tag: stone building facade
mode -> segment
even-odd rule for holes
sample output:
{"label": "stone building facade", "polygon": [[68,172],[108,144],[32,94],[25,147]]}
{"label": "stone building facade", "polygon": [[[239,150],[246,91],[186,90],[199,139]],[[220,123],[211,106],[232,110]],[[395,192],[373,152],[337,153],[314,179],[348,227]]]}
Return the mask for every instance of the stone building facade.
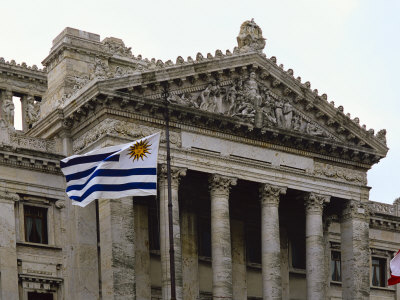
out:
{"label": "stone building facade", "polygon": [[[65,193],[65,181],[60,171],[59,159],[102,147],[124,143],[164,129],[165,102],[162,96],[167,90],[171,123],[172,185],[175,262],[178,299],[400,299],[400,289],[386,286],[389,261],[400,248],[400,200],[391,205],[370,201],[366,172],[388,152],[384,129],[375,133],[328,100],[326,94],[322,94],[278,63],[275,57],[268,58],[263,52],[266,43],[259,26],[253,20],[242,23],[234,50],[185,58],[178,57],[175,62],[144,58],[135,54],[118,38],[106,38],[101,41],[99,35],[66,27],[54,40],[49,55],[43,60],[44,70],[0,58],[0,296],[1,300],[122,299],[170,299],[165,136],[163,132],[160,148],[157,197],[124,198],[119,200],[98,200],[83,208],[72,206]],[[22,130],[14,130],[15,99],[21,102],[23,121]]]}

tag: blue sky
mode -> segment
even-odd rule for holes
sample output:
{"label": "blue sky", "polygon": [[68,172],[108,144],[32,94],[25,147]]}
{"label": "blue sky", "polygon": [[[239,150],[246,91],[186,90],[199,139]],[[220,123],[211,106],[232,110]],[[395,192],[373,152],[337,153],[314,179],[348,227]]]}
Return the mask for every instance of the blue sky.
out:
{"label": "blue sky", "polygon": [[100,34],[102,39],[109,36],[122,38],[127,46],[131,47],[134,54],[141,54],[145,57],[176,60],[177,55],[194,57],[197,52],[214,53],[216,49],[233,49],[241,22],[253,18],[260,25],[267,40],[265,51],[268,57],[275,56],[286,68],[292,68],[296,76],[301,76],[304,81],[311,81],[312,87],[328,95],[328,100],[344,106],[345,113],[350,112],[352,117],[359,117],[362,124],[377,131],[386,127],[389,149],[388,156],[368,172],[368,183],[372,188],[370,195],[371,200],[390,203],[400,195],[398,170],[400,170],[400,132],[397,115],[400,111],[400,101],[397,90],[400,66],[400,17],[400,0],[304,0],[256,1],[215,1],[203,0],[135,1],[73,0],[61,2],[57,1],[7,1],[2,1],[2,16],[0,20],[0,56],[8,60],[14,59],[19,63],[24,62],[41,66],[41,62],[49,52],[52,40],[66,26]]}

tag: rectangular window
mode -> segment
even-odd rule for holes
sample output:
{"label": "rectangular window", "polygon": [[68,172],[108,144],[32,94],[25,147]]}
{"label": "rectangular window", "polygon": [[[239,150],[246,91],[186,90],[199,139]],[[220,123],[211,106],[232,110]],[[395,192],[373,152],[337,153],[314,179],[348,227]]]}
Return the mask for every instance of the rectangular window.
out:
{"label": "rectangular window", "polygon": [[156,209],[150,209],[149,207],[148,219],[149,239],[149,250],[153,250],[158,251],[160,250],[160,241],[159,220],[158,215]]}
{"label": "rectangular window", "polygon": [[338,251],[331,251],[331,280],[334,281],[341,282],[341,253]]}
{"label": "rectangular window", "polygon": [[49,293],[42,293],[32,292],[28,292],[28,300],[53,300],[53,294]]}
{"label": "rectangular window", "polygon": [[291,250],[291,257],[292,267],[298,269],[306,269],[306,254],[305,237],[303,236],[295,236],[290,239]]}
{"label": "rectangular window", "polygon": [[46,244],[48,243],[47,220],[47,208],[33,206],[29,206],[25,205],[24,208],[25,237],[25,240],[28,242]]}
{"label": "rectangular window", "polygon": [[261,247],[262,249],[261,240],[261,225],[259,226],[255,226],[249,225],[246,229],[246,247],[247,261],[251,263],[261,264]]}
{"label": "rectangular window", "polygon": [[387,286],[386,285],[386,260],[387,259],[383,258],[372,257],[372,286],[383,287]]}
{"label": "rectangular window", "polygon": [[199,256],[207,257],[211,257],[211,224],[210,219],[206,218],[199,218],[199,227],[198,225],[199,230],[198,234],[199,240]]}

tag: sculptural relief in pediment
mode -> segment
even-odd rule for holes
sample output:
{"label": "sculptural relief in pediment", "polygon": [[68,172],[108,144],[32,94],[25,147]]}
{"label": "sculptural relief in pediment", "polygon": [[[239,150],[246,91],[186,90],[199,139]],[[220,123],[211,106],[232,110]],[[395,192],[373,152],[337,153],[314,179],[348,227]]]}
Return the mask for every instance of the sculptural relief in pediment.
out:
{"label": "sculptural relief in pediment", "polygon": [[250,123],[260,128],[275,127],[281,129],[293,131],[313,136],[325,137],[336,140],[339,140],[304,113],[293,106],[290,99],[282,97],[272,92],[268,87],[257,80],[257,76],[255,72],[251,72],[248,76],[225,81],[212,80],[203,88],[199,91],[195,92],[189,92],[177,93],[170,95],[169,100],[171,103],[231,117],[243,122]]}

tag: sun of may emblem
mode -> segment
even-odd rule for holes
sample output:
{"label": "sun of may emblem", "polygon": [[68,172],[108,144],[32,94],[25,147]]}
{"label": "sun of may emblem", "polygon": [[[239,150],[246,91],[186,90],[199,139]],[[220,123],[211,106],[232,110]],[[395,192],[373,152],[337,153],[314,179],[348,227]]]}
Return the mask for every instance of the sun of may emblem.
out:
{"label": "sun of may emblem", "polygon": [[130,158],[133,158],[133,162],[136,160],[143,159],[145,156],[147,159],[147,155],[145,154],[152,154],[149,152],[151,144],[149,144],[147,140],[141,140],[143,141],[137,142],[132,146],[129,147],[129,150],[128,155],[130,155]]}

